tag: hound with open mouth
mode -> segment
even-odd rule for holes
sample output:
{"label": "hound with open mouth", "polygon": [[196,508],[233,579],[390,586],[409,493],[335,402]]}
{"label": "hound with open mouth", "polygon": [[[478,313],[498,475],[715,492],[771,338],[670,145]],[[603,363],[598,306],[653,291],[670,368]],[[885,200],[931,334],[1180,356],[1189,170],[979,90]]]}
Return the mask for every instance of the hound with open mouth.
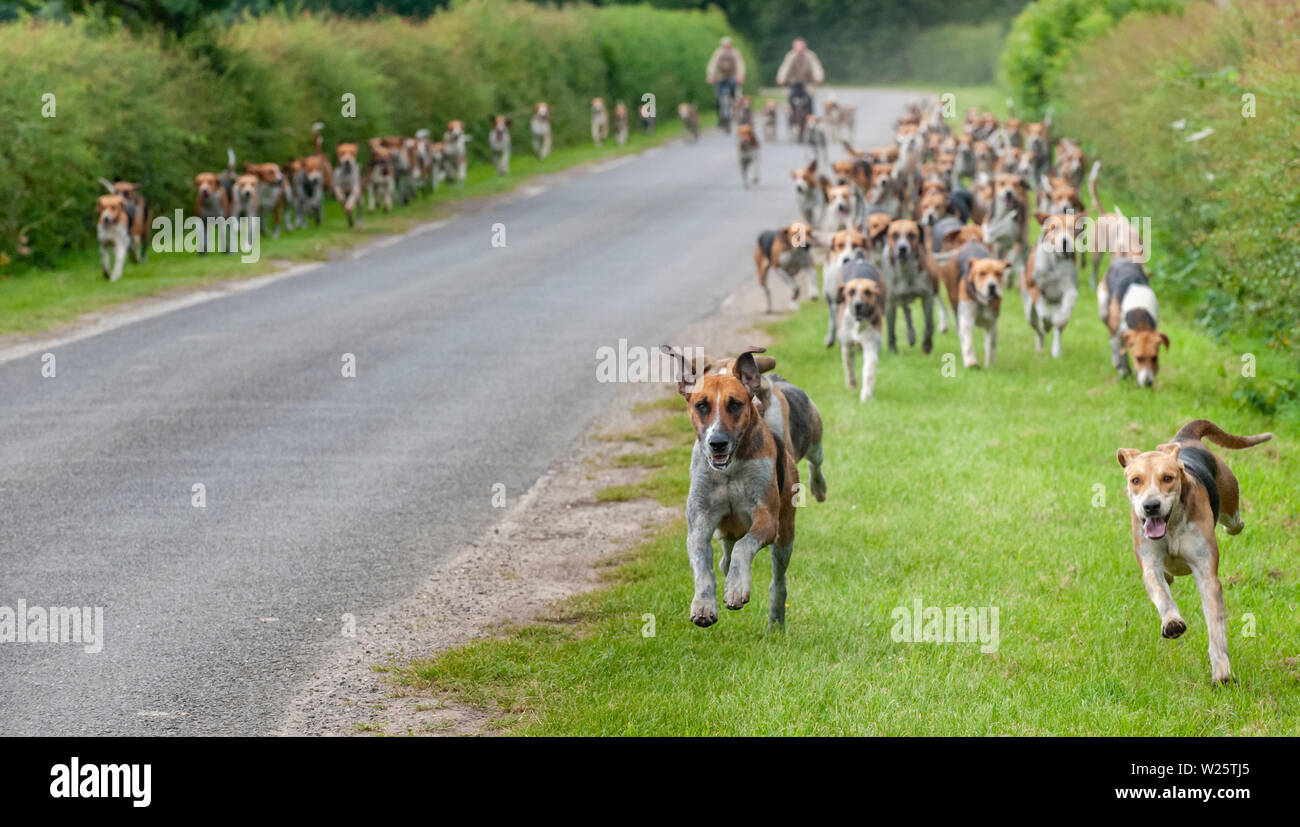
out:
{"label": "hound with open mouth", "polygon": [[880,271],[860,253],[841,268],[841,284],[837,285],[835,298],[838,311],[838,336],[840,341],[842,362],[847,386],[853,388],[858,385],[855,366],[856,355],[861,352],[863,361],[859,396],[860,402],[866,402],[873,397],[882,338],[881,330],[886,308],[887,289]]}
{"label": "hound with open mouth", "polygon": [[549,105],[544,102],[538,102],[533,109],[533,114],[530,120],[530,131],[534,153],[538,160],[543,160],[550,154],[552,141],[552,130],[550,120],[550,112]]}
{"label": "hound with open mouth", "polygon": [[[765,348],[750,347],[750,351],[761,376],[759,391],[754,397],[771,432],[785,443],[796,464],[806,459],[808,463],[811,493],[818,502],[826,501],[827,486],[822,470],[824,455],[822,447],[823,424],[818,407],[804,391],[773,372],[777,360],[764,354]],[[688,361],[679,350],[663,345],[660,349],[674,359],[681,374],[699,377],[714,374],[735,373],[736,358],[715,358],[697,354]]]}
{"label": "hound with open mouth", "polygon": [[498,176],[505,176],[509,174],[509,169],[511,149],[511,139],[510,130],[511,120],[508,116],[499,115],[492,117],[489,137],[489,147],[492,154],[495,170]]}
{"label": "hound with open mouth", "polygon": [[1198,588],[1207,628],[1213,682],[1220,685],[1232,679],[1227,649],[1226,613],[1219,575],[1219,552],[1214,523],[1222,524],[1230,536],[1243,531],[1238,482],[1227,465],[1204,445],[1202,438],[1236,451],[1270,440],[1271,432],[1245,437],[1228,434],[1209,420],[1196,420],[1182,426],[1171,441],[1147,452],[1122,448],[1117,451],[1118,464],[1124,469],[1127,493],[1132,506],[1131,537],[1144,586],[1159,615],[1161,636],[1168,639],[1180,637],[1187,628],[1169,590],[1175,576],[1193,575]]}
{"label": "hound with open mouth", "polygon": [[712,541],[715,530],[721,535],[725,583],[722,603],[732,610],[742,609],[750,599],[753,559],[762,548],[772,547],[772,580],[769,592],[769,620],[773,628],[784,624],[787,592],[786,575],[793,549],[799,476],[796,463],[784,440],[773,435],[756,398],[761,389],[761,374],[749,350],[737,358],[731,371],[698,377],[683,375],[677,389],[685,399],[696,437],[691,457],[690,484],[686,507],[688,555],[695,580],[689,619],[699,627],[708,627],[719,619]]}
{"label": "hound with open mouth", "polygon": [[852,183],[825,187],[826,202],[823,218],[822,229],[829,234],[848,229],[857,229],[861,227],[866,207],[866,202],[860,190]]}

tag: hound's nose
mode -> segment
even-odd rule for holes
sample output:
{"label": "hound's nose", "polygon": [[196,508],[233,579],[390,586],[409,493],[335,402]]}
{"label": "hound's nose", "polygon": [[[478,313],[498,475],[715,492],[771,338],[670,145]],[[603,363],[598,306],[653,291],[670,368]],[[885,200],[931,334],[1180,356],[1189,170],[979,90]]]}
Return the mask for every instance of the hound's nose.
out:
{"label": "hound's nose", "polygon": [[709,441],[709,446],[713,453],[718,454],[725,452],[730,442],[726,438],[720,437],[715,437]]}
{"label": "hound's nose", "polygon": [[1148,516],[1156,516],[1159,514],[1161,503],[1157,500],[1148,500],[1143,503],[1143,507],[1144,513]]}

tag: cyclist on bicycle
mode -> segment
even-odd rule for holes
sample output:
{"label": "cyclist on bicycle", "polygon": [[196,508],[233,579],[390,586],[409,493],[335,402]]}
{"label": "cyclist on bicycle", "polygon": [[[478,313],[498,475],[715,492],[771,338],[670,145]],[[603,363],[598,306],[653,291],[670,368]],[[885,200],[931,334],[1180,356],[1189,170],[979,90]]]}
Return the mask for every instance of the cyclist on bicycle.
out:
{"label": "cyclist on bicycle", "polygon": [[734,48],[731,37],[721,37],[720,46],[713,52],[706,69],[706,82],[714,86],[717,99],[720,125],[729,131],[730,125],[731,106],[745,80],[746,69],[743,57],[738,49]]}
{"label": "cyclist on bicycle", "polygon": [[[824,72],[819,60],[813,51],[807,48],[807,42],[802,38],[796,38],[792,44],[792,49],[785,56],[777,73],[776,85],[789,88],[789,100],[792,111],[810,115],[813,111],[813,95],[816,88],[824,82]],[[797,126],[801,139],[803,134],[803,123],[799,123]]]}

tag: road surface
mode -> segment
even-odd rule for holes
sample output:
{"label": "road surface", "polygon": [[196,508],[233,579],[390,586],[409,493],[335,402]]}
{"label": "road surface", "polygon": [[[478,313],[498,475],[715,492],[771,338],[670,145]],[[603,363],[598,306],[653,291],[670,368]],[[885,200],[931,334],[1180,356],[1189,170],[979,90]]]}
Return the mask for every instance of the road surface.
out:
{"label": "road surface", "polygon": [[[693,145],[682,143],[570,174],[353,259],[53,348],[57,375],[43,378],[39,353],[0,364],[0,607],[104,607],[104,647],[94,655],[73,644],[0,642],[0,735],[270,734],[328,638],[340,634],[340,619],[410,595],[443,556],[486,531],[503,512],[491,503],[498,482],[512,503],[565,452],[617,388],[596,381],[596,352],[601,346],[656,345],[716,308],[751,272],[756,233],[796,218],[787,170],[805,160],[805,149],[785,143],[764,146],[761,187],[742,190],[732,139],[713,131]],[[840,92],[858,107],[858,144],[881,143],[906,97],[900,92]],[[494,224],[505,225],[506,246],[492,246]],[[355,357],[355,378],[343,377],[345,353]],[[194,485],[204,486],[205,507],[194,506]]]}

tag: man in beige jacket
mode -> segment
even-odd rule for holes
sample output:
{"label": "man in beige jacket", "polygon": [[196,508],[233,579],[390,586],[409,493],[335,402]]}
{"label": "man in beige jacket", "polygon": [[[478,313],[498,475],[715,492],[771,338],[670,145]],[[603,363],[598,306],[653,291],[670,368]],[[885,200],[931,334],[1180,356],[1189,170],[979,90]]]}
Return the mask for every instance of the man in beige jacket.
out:
{"label": "man in beige jacket", "polygon": [[798,140],[802,141],[804,137],[804,124],[801,116],[814,112],[813,91],[824,82],[824,70],[815,53],[807,48],[807,42],[802,38],[796,38],[792,44],[792,49],[785,56],[777,73],[776,79],[777,85],[789,88],[789,99],[791,112],[796,114],[792,125],[798,132]]}
{"label": "man in beige jacket", "polygon": [[734,48],[731,37],[723,36],[719,46],[712,55],[706,69],[706,82],[715,86],[715,93],[718,99],[718,106],[720,125],[729,132],[731,112],[730,104],[723,105],[724,90],[728,101],[734,101],[744,83],[746,72],[746,67],[740,51]]}

